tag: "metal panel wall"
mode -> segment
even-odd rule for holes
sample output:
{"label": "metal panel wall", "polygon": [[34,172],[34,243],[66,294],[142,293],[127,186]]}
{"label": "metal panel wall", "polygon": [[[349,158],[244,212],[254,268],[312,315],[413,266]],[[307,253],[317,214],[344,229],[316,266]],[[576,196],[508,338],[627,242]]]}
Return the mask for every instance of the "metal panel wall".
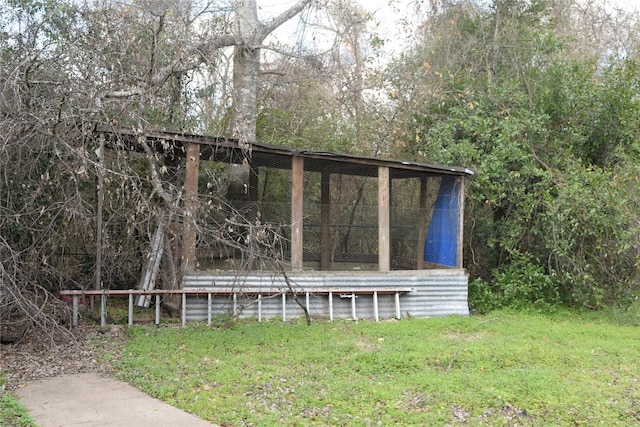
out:
{"label": "metal panel wall", "polygon": [[[313,318],[329,318],[329,299],[326,294],[314,295],[314,290],[322,289],[359,288],[373,290],[377,288],[411,287],[414,291],[400,295],[401,317],[411,316],[420,318],[455,314],[462,315],[469,315],[467,297],[468,277],[464,269],[448,269],[442,270],[396,271],[386,273],[368,272],[346,273],[330,272],[314,272],[288,273],[288,277],[294,289],[309,292],[309,311]],[[242,295],[242,288],[262,289],[266,293],[276,293],[288,291],[288,286],[282,276],[266,273],[239,274],[209,272],[186,275],[184,279],[184,289],[195,289],[236,288],[238,292],[235,302],[232,296],[213,296],[212,301],[212,316],[231,315],[235,309],[239,317],[258,317],[258,303],[256,295]],[[283,296],[278,294],[274,296],[263,296],[261,303],[262,319],[280,318],[293,319],[304,315],[302,310],[291,295],[286,295],[283,312]],[[186,321],[200,321],[207,320],[207,301],[206,297],[187,297]],[[373,295],[356,295],[356,317],[374,319]],[[333,310],[334,318],[352,319],[351,298],[342,298],[334,293],[333,300]],[[390,318],[396,316],[395,295],[378,295],[379,318]],[[302,292],[297,299],[306,306],[306,296]]]}

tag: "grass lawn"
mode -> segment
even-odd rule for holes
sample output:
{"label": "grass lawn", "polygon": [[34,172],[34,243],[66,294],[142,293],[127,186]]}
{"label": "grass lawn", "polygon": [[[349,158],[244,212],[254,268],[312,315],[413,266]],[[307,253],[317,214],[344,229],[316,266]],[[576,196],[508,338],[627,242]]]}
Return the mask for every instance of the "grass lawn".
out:
{"label": "grass lawn", "polygon": [[13,395],[5,394],[0,396],[0,426],[9,427],[34,427],[36,426],[28,414],[26,409],[21,405]]}
{"label": "grass lawn", "polygon": [[566,312],[550,316],[528,314],[496,313],[486,316],[433,318],[383,322],[353,321],[317,322],[308,327],[302,321],[292,323],[243,321],[223,330],[196,324],[185,328],[136,326],[130,330],[130,339],[118,365],[122,378],[160,399],[224,426],[306,425],[363,426],[468,424],[473,425],[640,425],[640,329],[636,326],[621,326],[605,320],[591,319]]}

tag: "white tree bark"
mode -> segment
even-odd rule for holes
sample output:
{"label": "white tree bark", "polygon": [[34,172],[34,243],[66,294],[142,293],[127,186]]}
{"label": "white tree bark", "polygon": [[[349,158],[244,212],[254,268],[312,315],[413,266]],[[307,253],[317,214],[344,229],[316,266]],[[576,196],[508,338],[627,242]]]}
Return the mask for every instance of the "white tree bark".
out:
{"label": "white tree bark", "polygon": [[234,56],[233,83],[234,87],[232,128],[233,136],[237,138],[243,143],[249,143],[256,140],[257,98],[258,79],[260,71],[260,48],[266,37],[282,24],[295,16],[314,0],[301,0],[286,11],[266,23],[262,23],[258,17],[256,0],[236,0],[236,13],[235,32],[236,40]]}

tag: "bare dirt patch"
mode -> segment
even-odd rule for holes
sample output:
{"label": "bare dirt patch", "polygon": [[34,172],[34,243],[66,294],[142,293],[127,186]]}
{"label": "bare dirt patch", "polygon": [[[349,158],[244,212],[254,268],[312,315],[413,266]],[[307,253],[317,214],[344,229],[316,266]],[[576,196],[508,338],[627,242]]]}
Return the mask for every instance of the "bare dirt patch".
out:
{"label": "bare dirt patch", "polygon": [[[112,364],[113,358],[120,353],[125,341],[126,335],[122,326],[115,325],[108,329],[101,330],[93,324],[82,324],[78,327],[73,329],[70,334],[52,336],[52,334],[37,330],[31,330],[18,344],[6,344],[0,345],[0,375],[4,376],[5,383],[0,391],[9,392],[29,381],[61,375],[91,372],[109,374],[113,372]],[[105,354],[110,354],[111,360],[102,360]]]}

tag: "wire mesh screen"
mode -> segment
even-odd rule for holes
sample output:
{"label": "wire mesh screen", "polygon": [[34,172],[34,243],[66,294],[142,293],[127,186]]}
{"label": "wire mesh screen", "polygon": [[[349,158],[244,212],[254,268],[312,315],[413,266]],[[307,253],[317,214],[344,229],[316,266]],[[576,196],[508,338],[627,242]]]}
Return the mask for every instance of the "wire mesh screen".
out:
{"label": "wire mesh screen", "polygon": [[[199,189],[201,205],[198,220],[197,258],[199,270],[218,269],[222,270],[290,268],[291,255],[292,181],[291,157],[274,156],[265,161],[243,166],[203,160],[200,167]],[[303,269],[329,271],[378,270],[380,253],[378,212],[381,201],[375,169],[346,168],[336,163],[324,163],[322,167],[305,165],[303,174],[302,209]],[[427,268],[434,264],[455,265],[456,259],[433,258],[432,254],[436,250],[428,244],[427,234],[433,237],[437,228],[443,227],[443,217],[457,218],[457,197],[448,192],[449,198],[444,200],[441,187],[445,179],[435,176],[414,174],[406,176],[391,172],[388,203],[390,223],[389,232],[389,247],[390,265],[392,269],[408,269]],[[457,242],[457,221],[454,227],[450,227],[437,236],[438,241]],[[438,216],[438,210],[451,210]],[[449,181],[455,184],[457,177]],[[451,244],[446,250],[451,251]]]}
{"label": "wire mesh screen", "polygon": [[308,193],[311,197],[306,197],[304,221],[305,261],[310,268],[329,270],[377,269],[378,239],[377,210],[377,182],[375,178],[332,173],[326,176],[324,203],[322,192],[322,173],[305,173],[305,197]]}
{"label": "wire mesh screen", "polygon": [[[424,232],[427,222],[427,216],[431,215],[433,201],[426,198],[423,202],[424,206],[421,213],[420,196],[421,178],[407,178],[405,179],[393,179],[391,189],[391,268],[396,269],[414,269],[419,267],[418,259],[421,245],[424,244]],[[425,183],[427,187],[435,187],[436,178],[428,178]],[[419,235],[421,216],[424,215],[423,222],[423,235],[421,239]],[[433,192],[427,192],[425,196],[430,196]]]}

